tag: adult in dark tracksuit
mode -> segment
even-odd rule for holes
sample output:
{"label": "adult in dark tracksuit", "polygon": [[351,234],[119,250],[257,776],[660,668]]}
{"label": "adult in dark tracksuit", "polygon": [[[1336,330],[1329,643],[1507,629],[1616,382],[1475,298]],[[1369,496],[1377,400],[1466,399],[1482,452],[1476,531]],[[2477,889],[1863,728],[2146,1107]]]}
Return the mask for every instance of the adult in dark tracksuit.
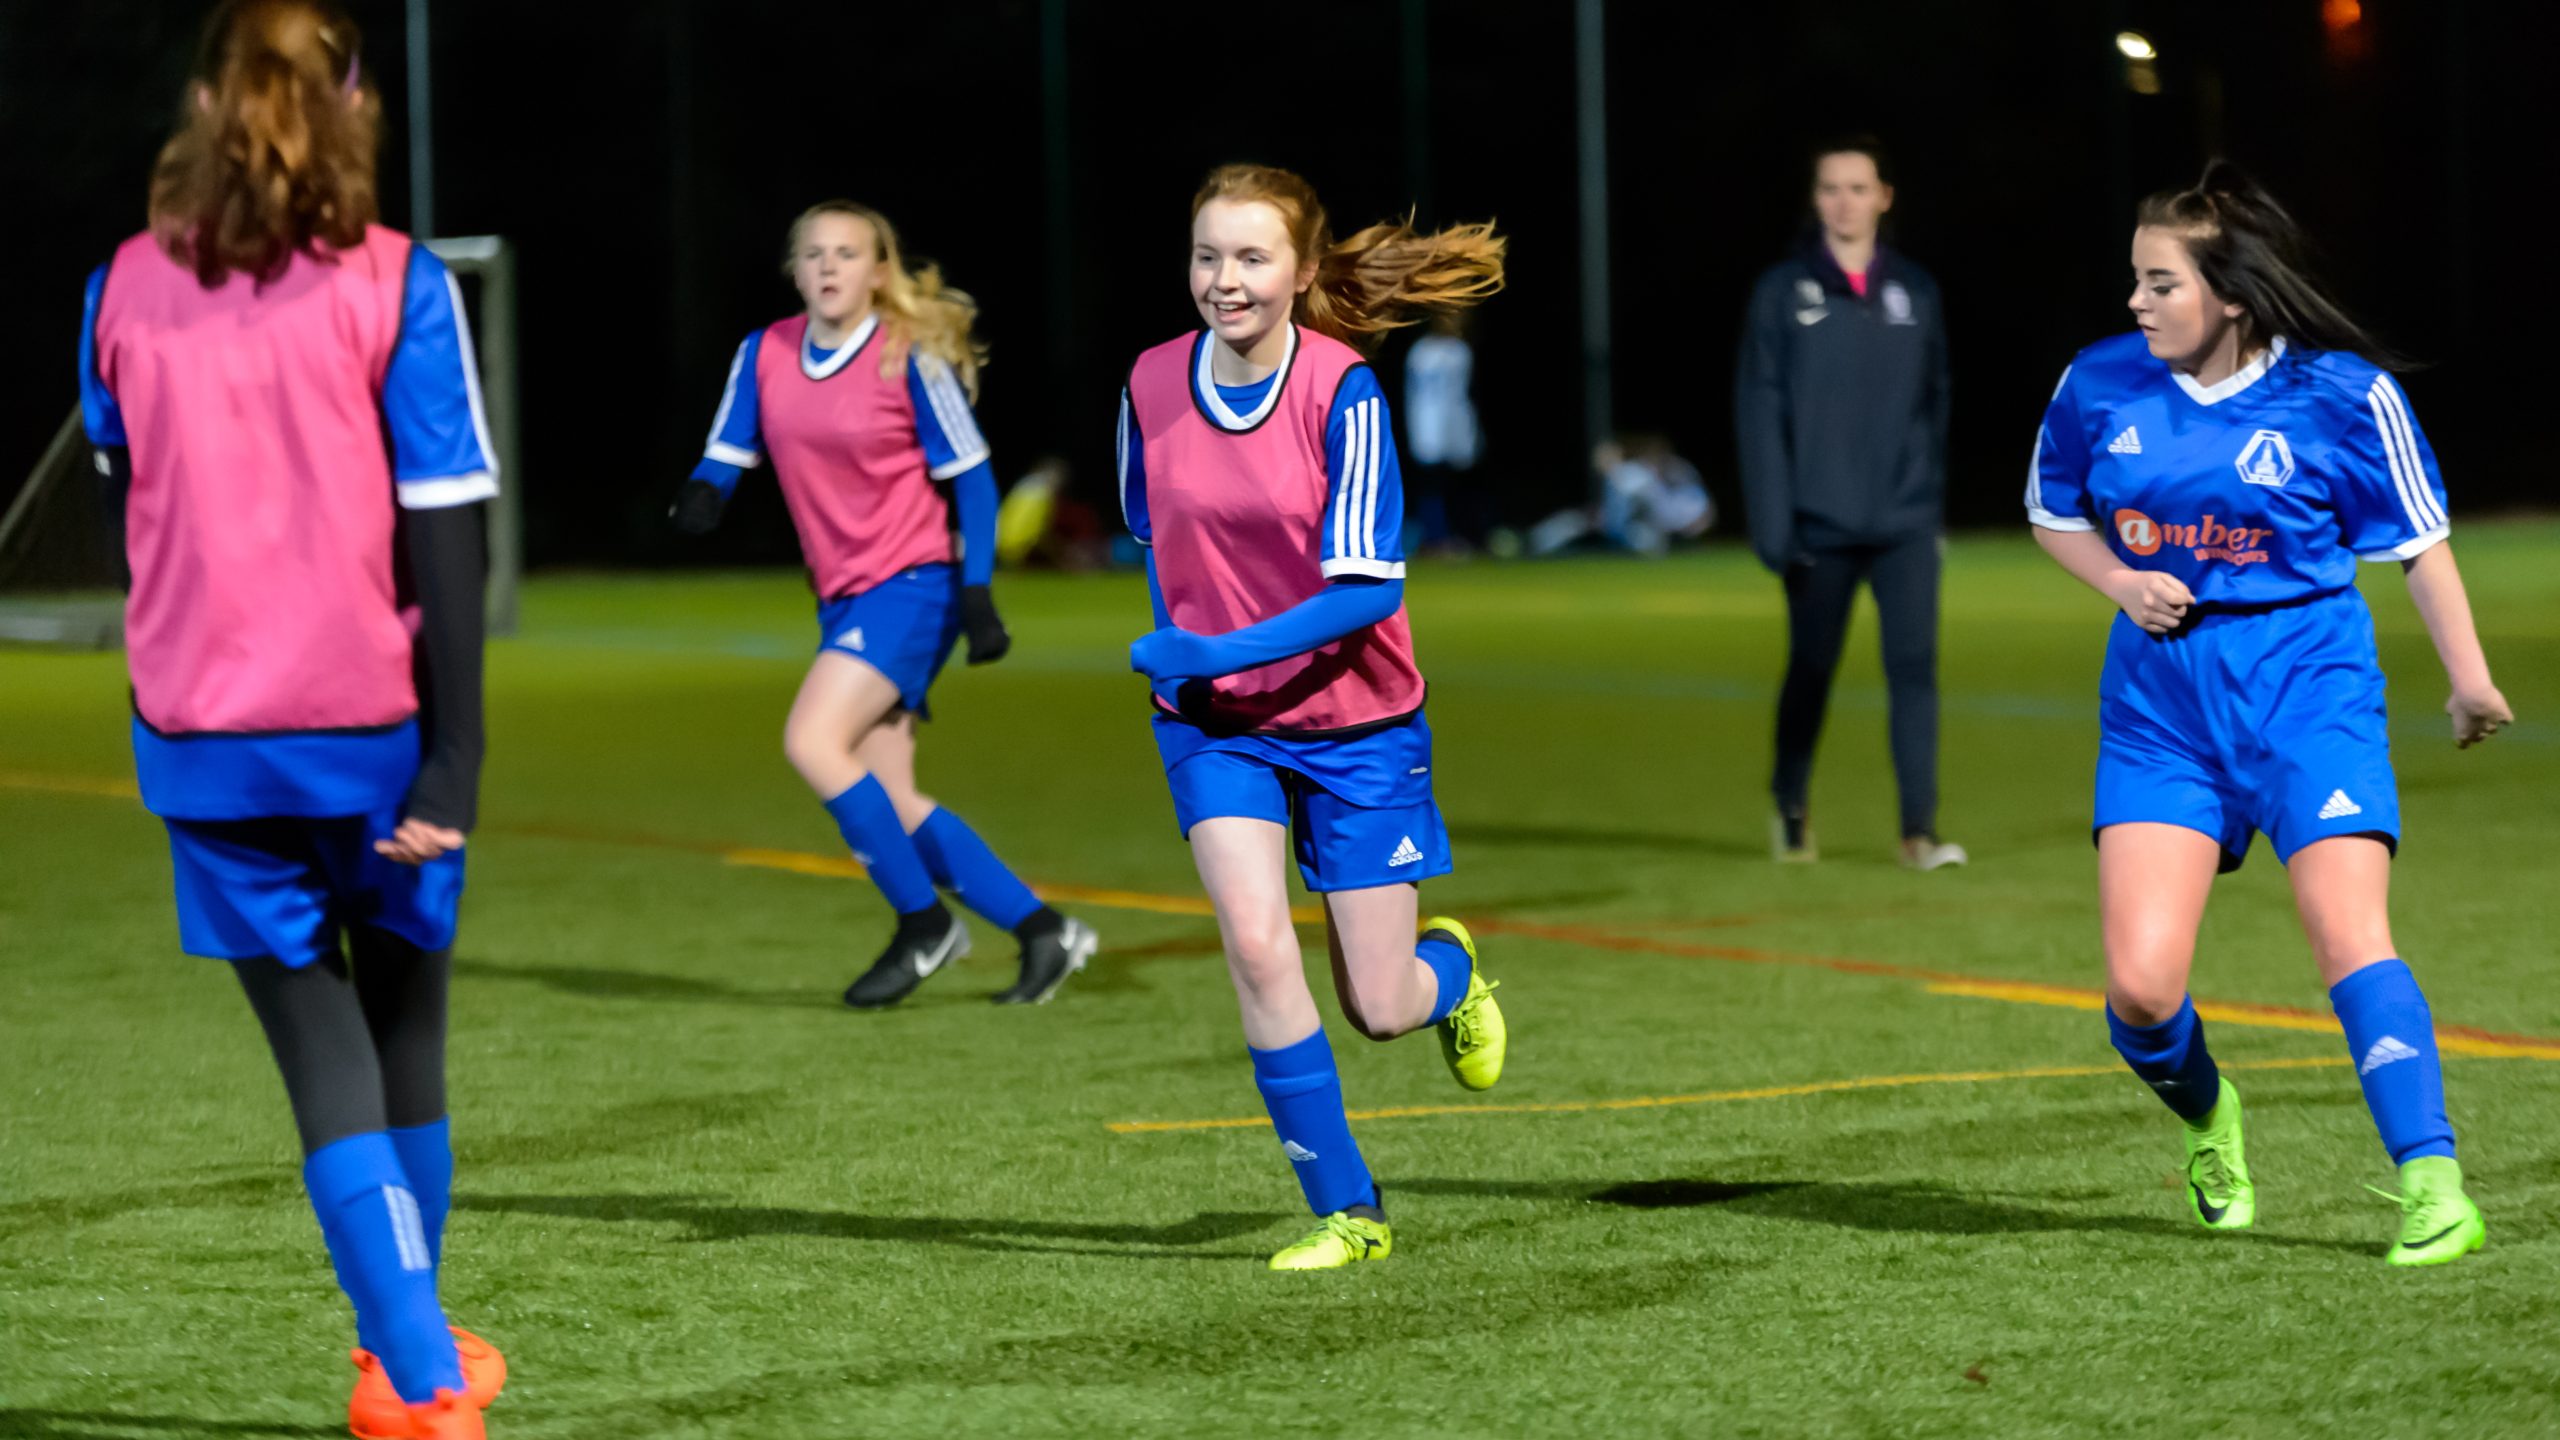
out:
{"label": "adult in dark tracksuit", "polygon": [[1813,198],[1818,225],[1798,251],[1760,276],[1749,304],[1738,357],[1735,404],[1741,473],[1752,542],[1760,560],[1784,582],[1790,617],[1789,659],[1777,719],[1773,852],[1780,861],[1811,861],[1817,853],[1807,817],[1811,764],[1859,582],[1865,579],[1876,597],[1889,690],[1891,747],[1898,781],[1904,863],[1923,870],[1965,862],[1964,851],[1936,838],[1936,639],[1949,389],[1943,316],[1938,288],[1924,269],[1879,243],[1879,223],[1893,201],[1880,148],[1860,139],[1826,147],[1815,155]]}

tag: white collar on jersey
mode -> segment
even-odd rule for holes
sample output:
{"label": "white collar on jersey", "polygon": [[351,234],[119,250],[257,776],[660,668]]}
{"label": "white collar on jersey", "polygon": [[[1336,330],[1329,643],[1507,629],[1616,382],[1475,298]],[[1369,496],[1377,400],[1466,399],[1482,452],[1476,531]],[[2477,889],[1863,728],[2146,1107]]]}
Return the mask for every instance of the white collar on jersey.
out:
{"label": "white collar on jersey", "polygon": [[822,362],[812,362],[810,333],[804,329],[799,359],[801,368],[806,377],[813,380],[824,380],[837,373],[858,353],[863,349],[878,327],[880,316],[876,310],[867,316],[851,335]]}
{"label": "white collar on jersey", "polygon": [[2189,374],[2173,370],[2173,376],[2183,391],[2198,404],[2212,405],[2239,393],[2267,373],[2288,348],[2285,336],[2277,335],[2271,341],[2269,347],[2247,365],[2212,386],[2199,385]]}
{"label": "white collar on jersey", "polygon": [[1223,429],[1239,432],[1253,429],[1270,414],[1284,387],[1299,345],[1298,327],[1289,325],[1286,351],[1259,404],[1251,412],[1240,414],[1226,403],[1212,377],[1212,359],[1217,340],[1204,330],[1197,346],[1194,380],[1196,397],[1203,411]]}

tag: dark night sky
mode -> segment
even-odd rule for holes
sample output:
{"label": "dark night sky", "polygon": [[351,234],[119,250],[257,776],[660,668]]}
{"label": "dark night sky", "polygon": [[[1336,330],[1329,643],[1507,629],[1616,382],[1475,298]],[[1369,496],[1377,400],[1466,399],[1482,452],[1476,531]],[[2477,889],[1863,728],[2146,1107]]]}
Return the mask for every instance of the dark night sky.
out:
{"label": "dark night sky", "polygon": [[[1344,230],[1420,202],[1425,222],[1494,217],[1513,238],[1512,288],[1482,312],[1478,374],[1500,507],[1520,522],[1582,493],[1570,0],[1425,0],[1422,132],[1409,134],[1403,4],[1326,0],[1234,13],[1151,0],[1069,0],[1068,226],[1049,226],[1037,0],[959,0],[904,6],[641,0],[619,7],[437,0],[434,51],[439,231],[508,234],[520,247],[525,489],[536,562],[663,561],[683,554],[656,518],[695,454],[736,339],[796,303],[773,268],[791,215],[837,193],[874,202],[981,302],[994,351],[981,412],[1007,481],[1043,451],[1067,455],[1085,497],[1108,507],[1113,395],[1135,351],[1193,324],[1181,272],[1189,192],[1214,162],[1260,158],[1309,174]],[[1732,501],[1728,385],[1733,334],[1750,276],[1785,248],[1802,216],[1802,144],[1836,129],[1875,129],[1899,152],[1896,241],[1941,277],[1958,381],[1951,508],[1957,524],[2013,524],[2027,443],[2053,377],[2074,349],[2119,327],[2131,200],[2189,177],[2216,148],[2252,166],[2314,227],[2339,288],[2390,338],[2436,363],[2407,382],[2463,510],[2543,504],[2542,361],[2501,282],[2548,244],[2515,213],[2550,184],[2548,34],[2519,34],[2530,7],[2459,0],[2371,0],[2343,40],[2323,27],[2323,0],[2212,4],[2044,0],[1738,7],[1617,1],[1607,7],[1618,423],[1668,431]],[[20,216],[7,241],[23,297],[1,320],[0,495],[13,488],[70,405],[80,277],[141,221],[145,178],[175,105],[200,8],[125,0],[39,5],[0,3],[0,177]],[[386,101],[385,220],[408,220],[402,9],[397,2],[354,5]],[[790,556],[781,509],[763,486],[713,552],[725,560]],[[2128,94],[2110,40],[2134,24],[2160,44],[2164,93]]]}

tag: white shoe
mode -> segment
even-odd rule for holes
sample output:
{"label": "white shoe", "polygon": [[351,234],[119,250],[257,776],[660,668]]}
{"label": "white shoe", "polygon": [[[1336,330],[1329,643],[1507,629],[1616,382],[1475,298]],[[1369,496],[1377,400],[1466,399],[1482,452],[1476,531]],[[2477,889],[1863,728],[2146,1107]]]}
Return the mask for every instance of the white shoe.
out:
{"label": "white shoe", "polygon": [[1816,840],[1808,822],[1802,830],[1802,844],[1794,848],[1788,847],[1786,821],[1783,815],[1772,815],[1770,823],[1772,860],[1781,864],[1807,864],[1816,862],[1819,858]]}
{"label": "white shoe", "polygon": [[1901,846],[1901,862],[1907,868],[1923,872],[1967,864],[1970,856],[1962,846],[1927,835],[1906,837]]}

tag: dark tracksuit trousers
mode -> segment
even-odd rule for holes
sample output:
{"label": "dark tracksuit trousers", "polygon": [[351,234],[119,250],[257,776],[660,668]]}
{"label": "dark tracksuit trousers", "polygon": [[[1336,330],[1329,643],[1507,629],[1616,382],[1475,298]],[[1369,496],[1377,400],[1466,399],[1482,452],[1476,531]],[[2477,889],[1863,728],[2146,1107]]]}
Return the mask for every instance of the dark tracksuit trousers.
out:
{"label": "dark tracksuit trousers", "polygon": [[1772,793],[1782,813],[1805,813],[1813,760],[1861,580],[1875,593],[1888,693],[1890,745],[1898,787],[1902,835],[1933,834],[1937,801],[1936,765],[1939,707],[1935,678],[1941,556],[1937,535],[1915,535],[1890,544],[1809,551],[1783,575],[1789,614],[1788,661],[1779,701]]}
{"label": "dark tracksuit trousers", "polygon": [[1935,832],[1938,707],[1934,677],[1949,393],[1943,312],[1934,280],[1904,256],[1880,248],[1861,295],[1818,240],[1760,276],[1748,307],[1737,361],[1735,411],[1741,475],[1755,552],[1783,580],[1790,616],[1789,659],[1779,704],[1772,792],[1782,813],[1804,813],[1813,758],[1858,587],[1864,580],[1876,599],[1889,687],[1891,740],[1905,837]]}

